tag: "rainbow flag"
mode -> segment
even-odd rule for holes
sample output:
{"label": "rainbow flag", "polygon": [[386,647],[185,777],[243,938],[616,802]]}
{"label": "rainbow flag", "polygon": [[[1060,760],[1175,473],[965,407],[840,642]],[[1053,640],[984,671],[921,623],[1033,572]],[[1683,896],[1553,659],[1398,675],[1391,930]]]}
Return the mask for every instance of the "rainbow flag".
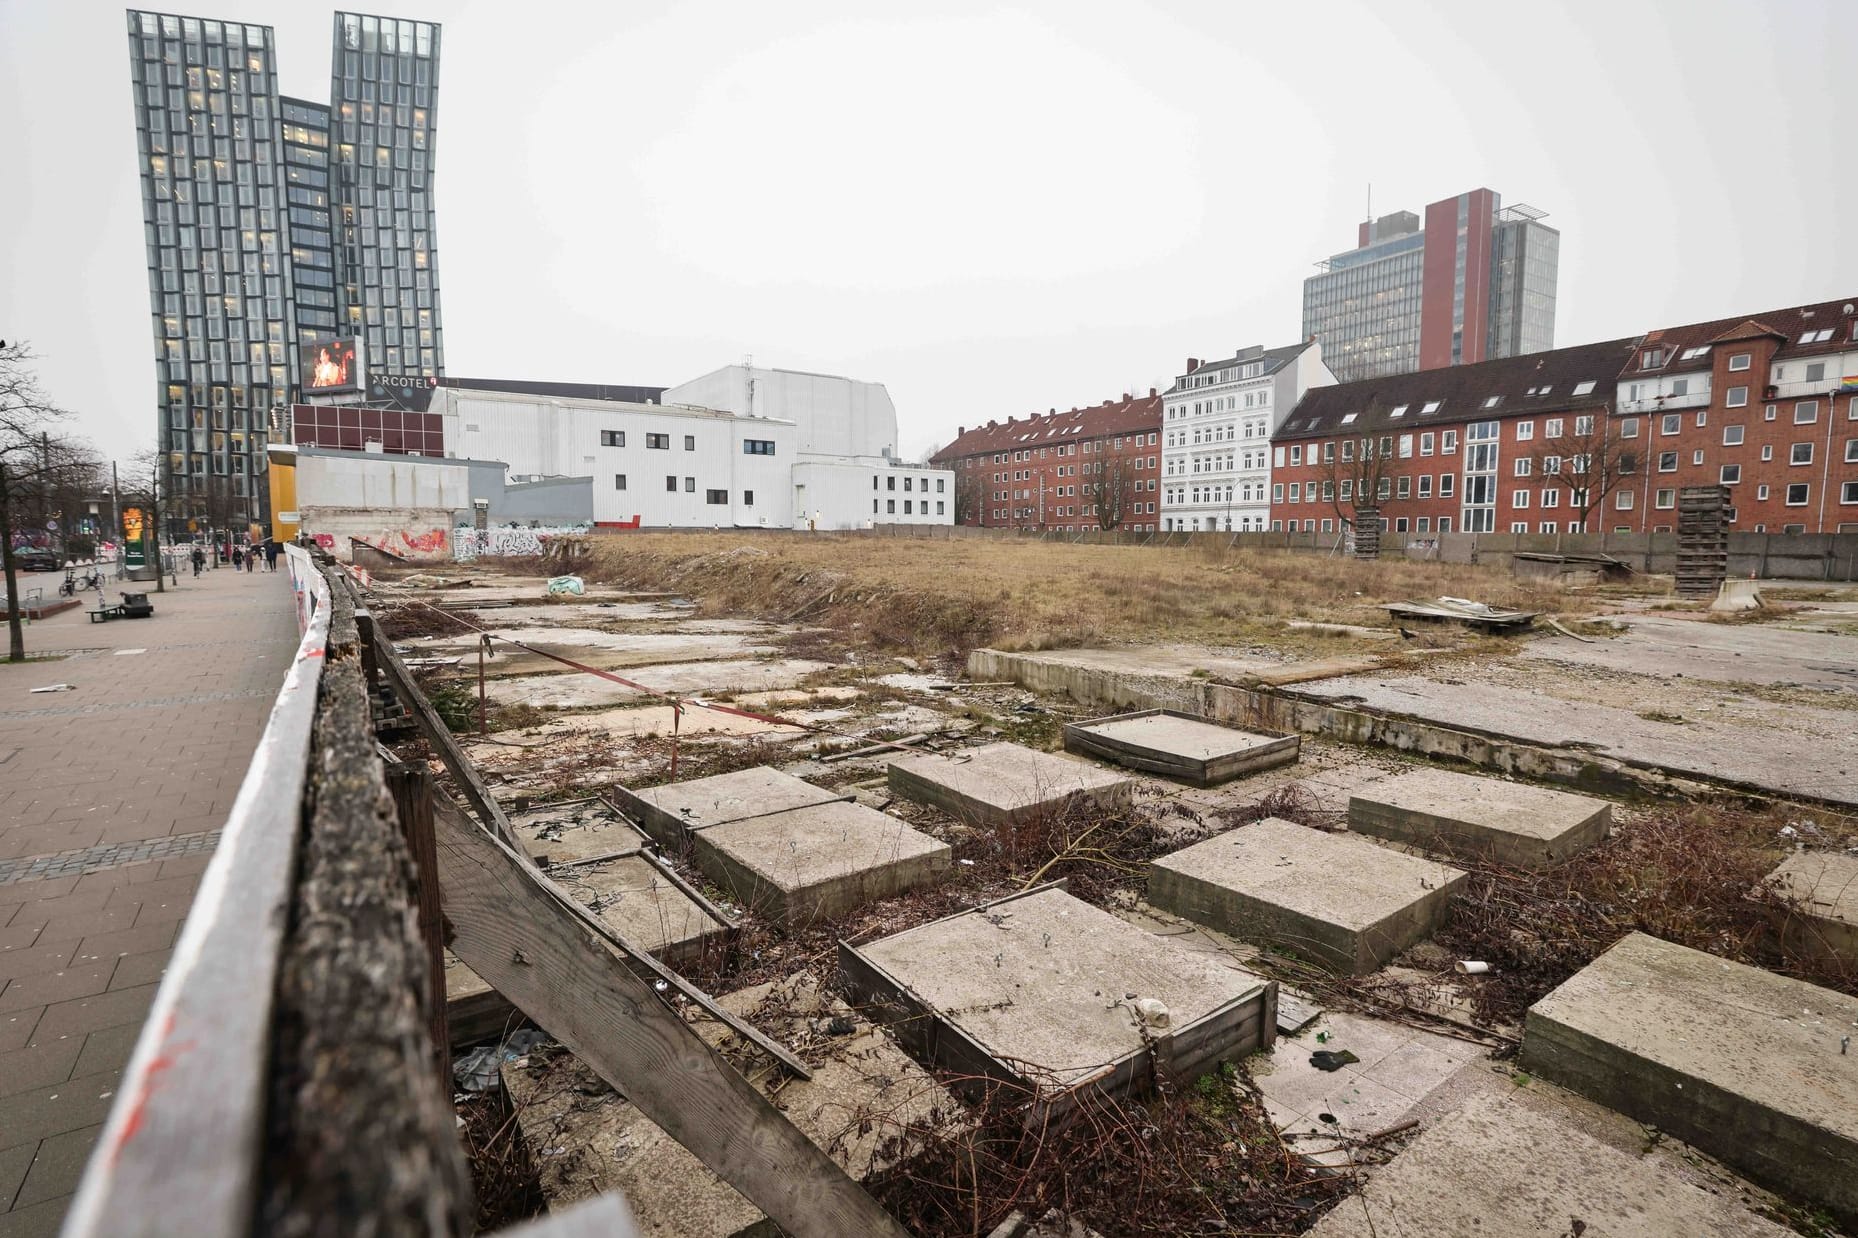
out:
{"label": "rainbow flag", "polygon": [[1842,377],[1840,389],[1841,393],[1851,393],[1858,392],[1858,375]]}

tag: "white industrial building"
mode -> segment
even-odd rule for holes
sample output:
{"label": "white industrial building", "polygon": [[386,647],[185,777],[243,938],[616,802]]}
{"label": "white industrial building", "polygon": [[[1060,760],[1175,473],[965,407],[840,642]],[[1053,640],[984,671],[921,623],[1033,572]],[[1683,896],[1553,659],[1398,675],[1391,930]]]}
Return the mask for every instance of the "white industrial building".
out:
{"label": "white industrial building", "polygon": [[1267,350],[1261,346],[1242,348],[1230,359],[1206,362],[1188,358],[1186,373],[1163,395],[1162,524],[1164,530],[1264,531],[1270,526],[1271,438],[1308,389],[1336,384],[1323,360],[1320,344],[1313,339],[1287,347]]}
{"label": "white industrial building", "polygon": [[[896,411],[882,385],[829,376],[732,366],[667,392],[660,404],[444,386],[432,391],[430,410],[441,415],[449,455],[506,461],[513,480],[558,476],[592,476],[595,525],[652,528],[736,527],[854,529],[878,523],[952,523],[953,474],[895,460]],[[704,390],[722,407],[673,397]]]}
{"label": "white industrial building", "polygon": [[[953,523],[953,472],[898,461],[896,408],[881,384],[825,375],[731,365],[656,396],[657,389],[448,378],[417,387],[411,396],[363,407],[300,406],[291,416],[296,443],[375,453],[352,467],[377,471],[390,490],[400,479],[382,457],[437,453],[459,462],[502,462],[512,484],[569,478],[591,479],[591,518],[597,527],[864,529],[878,523]],[[346,497],[363,478],[336,487]],[[312,494],[299,500],[303,507],[318,506]]]}

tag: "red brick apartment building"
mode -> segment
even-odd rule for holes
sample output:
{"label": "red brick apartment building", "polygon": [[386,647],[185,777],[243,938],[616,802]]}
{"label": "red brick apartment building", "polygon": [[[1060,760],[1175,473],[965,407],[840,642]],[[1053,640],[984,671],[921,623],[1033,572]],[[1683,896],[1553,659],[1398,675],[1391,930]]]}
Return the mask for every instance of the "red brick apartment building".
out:
{"label": "red brick apartment building", "polygon": [[1134,531],[1155,531],[1159,523],[1162,399],[1152,388],[1146,397],[1129,395],[1094,406],[959,429],[957,438],[932,456],[933,465],[955,470],[955,524],[1043,531],[1080,532],[1110,527]]}
{"label": "red brick apartment building", "polygon": [[[1720,482],[1731,487],[1737,529],[1764,532],[1858,532],[1858,304],[1842,300],[1656,330],[1638,337],[1311,390],[1291,413],[1273,440],[1271,528],[1335,532],[1354,514],[1354,489],[1372,478],[1385,528],[1399,532],[1638,532],[1674,530],[1679,487]],[[1376,463],[1364,468],[1364,446]]]}

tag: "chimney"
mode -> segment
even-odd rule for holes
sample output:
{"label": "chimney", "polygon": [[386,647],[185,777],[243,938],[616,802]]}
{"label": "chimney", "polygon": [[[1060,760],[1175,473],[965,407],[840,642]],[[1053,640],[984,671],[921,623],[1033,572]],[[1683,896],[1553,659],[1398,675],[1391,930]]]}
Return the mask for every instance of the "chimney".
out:
{"label": "chimney", "polygon": [[958,438],[966,434],[965,427],[958,426],[957,436]]}
{"label": "chimney", "polygon": [[1156,398],[1158,394],[1157,388],[1151,386],[1148,395],[1150,399]]}
{"label": "chimney", "polygon": [[1201,360],[1189,357],[1186,362],[1186,373],[1191,374],[1197,371],[1201,364]]}

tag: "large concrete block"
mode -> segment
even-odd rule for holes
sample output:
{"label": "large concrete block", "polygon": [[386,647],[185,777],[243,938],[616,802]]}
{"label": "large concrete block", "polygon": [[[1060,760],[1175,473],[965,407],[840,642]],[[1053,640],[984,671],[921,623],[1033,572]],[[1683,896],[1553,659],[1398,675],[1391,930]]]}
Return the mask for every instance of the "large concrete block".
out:
{"label": "large concrete block", "polygon": [[636,791],[616,786],[611,791],[618,805],[634,815],[650,836],[667,845],[680,847],[694,830],[749,817],[829,802],[843,798],[771,767],[759,767]]}
{"label": "large concrete block", "polygon": [[546,805],[511,816],[512,830],[525,851],[541,867],[576,864],[599,859],[638,854],[645,840],[638,830],[597,797]]}
{"label": "large concrete block", "polygon": [[1611,822],[1611,805],[1604,800],[1525,784],[1432,769],[1418,769],[1372,785],[1351,796],[1348,819],[1352,830],[1450,855],[1481,855],[1511,867],[1539,867],[1564,860],[1604,839]]}
{"label": "large concrete block", "polygon": [[1441,924],[1451,889],[1466,876],[1460,870],[1343,833],[1332,834],[1275,818],[1269,818],[1216,836],[1151,862],[1147,898],[1156,906],[1240,938],[1299,955],[1349,975],[1370,972],[1402,950],[1430,935]]}
{"label": "large concrete block", "polygon": [[901,757],[889,763],[888,783],[893,794],[940,808],[969,823],[989,826],[1010,825],[1085,803],[1117,808],[1130,802],[1132,780],[1087,764],[1008,743],[997,743],[947,756],[924,754]]}
{"label": "large concrete block", "polygon": [[1359,1192],[1336,1206],[1309,1233],[1309,1238],[1567,1238],[1571,1232],[1602,1238],[1784,1238],[1790,1231],[1756,1214],[1736,1198],[1703,1189],[1660,1160],[1628,1153],[1589,1135],[1567,1117],[1517,1098],[1478,1096],[1426,1130],[1389,1165],[1374,1172]]}
{"label": "large concrete block", "polygon": [[[1116,1095],[1148,1086],[1157,1069],[1186,1078],[1269,1045],[1275,1036],[1276,985],[1156,936],[1053,887],[1044,887],[855,947],[841,944],[840,966],[861,1009],[885,1022],[917,1059],[974,1079],[995,1079],[1023,1089],[1035,1119],[1062,1118],[1085,1088]],[[1165,1022],[1144,1016],[1137,1004],[1150,997],[1165,1006]]]}
{"label": "large concrete block", "polygon": [[1533,1006],[1526,1017],[1521,1059],[1527,1070],[1697,1146],[1771,1189],[1825,1207],[1848,1227],[1858,1222],[1858,1057],[1843,1042],[1858,1033],[1858,999],[1634,932]]}
{"label": "large concrete block", "polygon": [[951,865],[950,848],[897,819],[854,802],[837,801],[709,826],[694,833],[694,856],[701,869],[742,903],[758,913],[793,926],[844,915],[862,905],[944,879]]}
{"label": "large concrete block", "polygon": [[1792,855],[1769,875],[1775,890],[1797,901],[1797,907],[1779,915],[1779,930],[1784,946],[1793,953],[1816,959],[1833,959],[1849,967],[1858,967],[1858,856],[1831,852],[1799,852]]}
{"label": "large concrete block", "polygon": [[1297,760],[1302,739],[1297,735],[1243,730],[1172,710],[1156,709],[1065,725],[1063,735],[1066,750],[1203,787]]}

